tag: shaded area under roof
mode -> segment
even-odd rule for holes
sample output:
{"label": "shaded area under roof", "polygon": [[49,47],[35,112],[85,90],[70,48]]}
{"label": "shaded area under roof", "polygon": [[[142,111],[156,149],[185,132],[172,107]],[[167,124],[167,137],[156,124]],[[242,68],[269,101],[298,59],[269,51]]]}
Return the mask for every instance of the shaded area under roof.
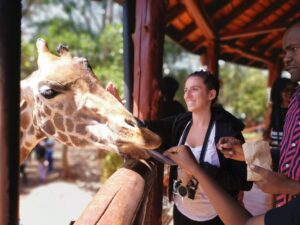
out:
{"label": "shaded area under roof", "polygon": [[219,58],[229,62],[260,68],[268,68],[268,65],[282,61],[277,59],[283,57],[283,53],[281,48],[283,33],[287,24],[295,18],[300,16],[300,3],[296,0],[230,0],[169,0],[168,10],[166,17],[166,34],[181,46],[190,52],[200,55],[206,53],[209,42],[214,41],[219,44]]}

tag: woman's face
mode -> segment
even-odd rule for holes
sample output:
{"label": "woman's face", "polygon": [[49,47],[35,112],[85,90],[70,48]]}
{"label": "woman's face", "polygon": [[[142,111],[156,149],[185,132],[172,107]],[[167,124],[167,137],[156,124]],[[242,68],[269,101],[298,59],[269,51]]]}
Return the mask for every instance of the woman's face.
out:
{"label": "woman's face", "polygon": [[202,78],[194,76],[190,76],[186,81],[184,91],[184,99],[186,103],[188,110],[192,112],[203,109],[209,107],[210,109],[211,102],[215,97],[216,90],[208,90]]}

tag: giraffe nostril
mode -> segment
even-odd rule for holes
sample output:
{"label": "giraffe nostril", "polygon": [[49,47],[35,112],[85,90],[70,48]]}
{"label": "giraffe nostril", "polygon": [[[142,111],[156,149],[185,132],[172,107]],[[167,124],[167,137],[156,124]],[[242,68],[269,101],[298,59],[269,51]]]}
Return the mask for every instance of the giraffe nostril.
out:
{"label": "giraffe nostril", "polygon": [[133,127],[136,127],[137,125],[138,124],[134,121],[130,119],[127,119],[126,117],[125,121],[127,124]]}

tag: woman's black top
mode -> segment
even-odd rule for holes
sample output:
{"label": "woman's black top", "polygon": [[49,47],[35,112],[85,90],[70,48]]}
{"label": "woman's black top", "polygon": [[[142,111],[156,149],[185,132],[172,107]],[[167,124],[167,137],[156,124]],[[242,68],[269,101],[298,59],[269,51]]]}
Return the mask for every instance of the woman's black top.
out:
{"label": "woman's black top", "polygon": [[[218,154],[220,162],[220,168],[217,167],[205,162],[201,165],[206,171],[212,177],[226,190],[235,197],[240,190],[250,190],[252,186],[252,182],[247,182],[247,171],[245,162],[236,161],[231,159],[226,159],[218,150]],[[169,117],[161,120],[153,121],[145,121],[145,125],[151,130],[155,132],[161,136],[163,143],[164,150],[172,146],[177,146],[183,131],[187,124],[192,118],[192,114],[188,112],[174,117]],[[241,132],[244,128],[244,124],[238,119],[221,107],[216,107],[212,109],[212,115],[216,123],[215,143],[217,144],[221,137],[232,136],[237,138],[244,142],[244,139]],[[177,176],[177,167],[172,165],[170,175],[170,187],[173,187],[173,181]],[[172,197],[172,190],[169,190],[169,196]]]}

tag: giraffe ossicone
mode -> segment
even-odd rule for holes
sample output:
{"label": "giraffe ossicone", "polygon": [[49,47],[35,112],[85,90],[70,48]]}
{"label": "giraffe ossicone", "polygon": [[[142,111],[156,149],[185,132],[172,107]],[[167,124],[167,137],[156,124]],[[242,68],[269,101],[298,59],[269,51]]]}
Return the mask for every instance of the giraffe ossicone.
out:
{"label": "giraffe ossicone", "polygon": [[66,145],[81,148],[91,148],[112,151],[134,158],[145,158],[149,157],[147,150],[152,150],[158,148],[161,142],[160,138],[155,134],[146,128],[138,127],[138,123],[132,114],[112,95],[103,88],[97,79],[86,59],[77,57],[72,57],[67,48],[61,44],[58,50],[59,55],[52,54],[49,50],[46,41],[42,39],[38,39],[36,43],[38,54],[38,70],[34,71],[29,77],[21,81],[21,94],[20,111],[21,117],[20,140],[20,158],[21,162],[25,159],[37,143],[46,137],[53,137],[58,141]]}

